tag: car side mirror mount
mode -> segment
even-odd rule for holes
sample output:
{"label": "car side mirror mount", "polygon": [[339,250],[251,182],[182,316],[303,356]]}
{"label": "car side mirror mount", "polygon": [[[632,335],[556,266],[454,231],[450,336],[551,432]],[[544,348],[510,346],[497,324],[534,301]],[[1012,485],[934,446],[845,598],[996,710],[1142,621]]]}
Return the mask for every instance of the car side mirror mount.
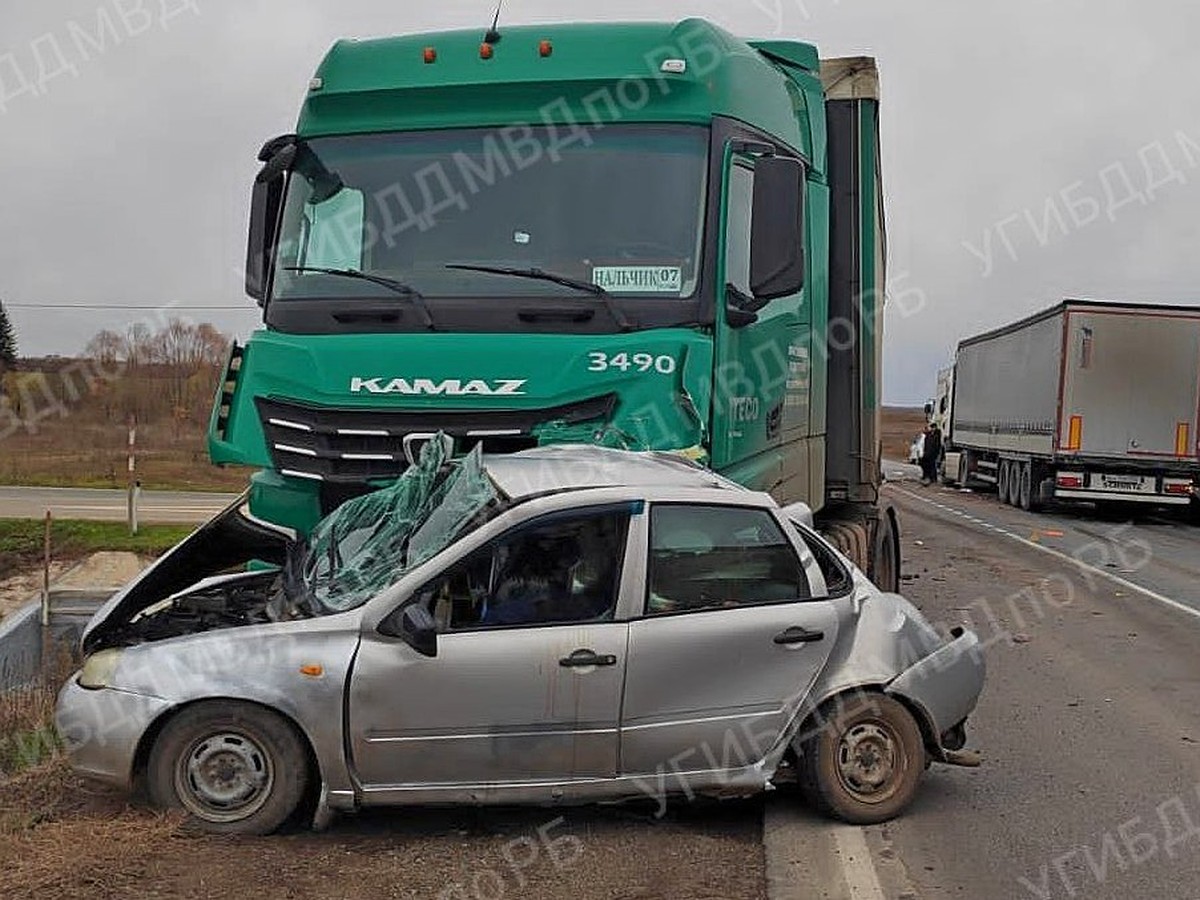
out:
{"label": "car side mirror mount", "polygon": [[438,653],[438,630],[436,620],[426,607],[419,602],[406,605],[389,616],[380,623],[378,631],[386,636],[399,638],[423,656],[434,658]]}
{"label": "car side mirror mount", "polygon": [[795,158],[773,156],[761,158],[756,162],[752,219],[750,288],[754,299],[768,301],[798,293],[804,287],[806,274],[805,255],[806,174],[804,164]]}

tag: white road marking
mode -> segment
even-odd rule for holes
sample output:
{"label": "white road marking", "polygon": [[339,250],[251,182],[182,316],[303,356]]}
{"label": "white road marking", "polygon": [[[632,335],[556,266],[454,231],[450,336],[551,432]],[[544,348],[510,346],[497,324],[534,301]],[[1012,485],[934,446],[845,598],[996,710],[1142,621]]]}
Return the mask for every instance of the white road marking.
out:
{"label": "white road marking", "polygon": [[844,875],[852,900],[886,900],[885,896],[868,847],[862,828],[849,825],[837,825],[831,831],[843,868]]}
{"label": "white road marking", "polygon": [[1081,561],[1065,553],[1019,536],[1004,528],[960,512],[954,508],[900,488],[894,489],[906,496],[944,511],[958,515],[1010,539],[1075,566],[1080,569],[1096,574],[1126,589],[1142,595],[1152,600],[1200,620],[1200,610],[1187,605],[1114,574]]}

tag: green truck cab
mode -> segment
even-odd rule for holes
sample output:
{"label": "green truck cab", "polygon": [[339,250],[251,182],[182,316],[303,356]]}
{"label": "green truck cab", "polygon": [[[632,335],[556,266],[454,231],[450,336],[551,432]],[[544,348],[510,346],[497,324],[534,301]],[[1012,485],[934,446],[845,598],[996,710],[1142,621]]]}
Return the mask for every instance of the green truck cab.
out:
{"label": "green truck cab", "polygon": [[879,382],[885,273],[876,68],[870,59],[819,60],[815,47],[792,41],[747,42],[699,19],[673,24],[567,24],[338,42],[310,84],[296,132],[266,143],[253,191],[246,287],[263,308],[264,327],[234,350],[213,411],[208,444],[214,463],[255,466],[250,505],[257,516],[304,532],[344,499],[399,476],[427,441],[446,434],[460,452],[482,443],[488,452],[512,452],[543,444],[584,442],[626,449],[679,451],[738,482],[811,507],[821,528],[886,590],[899,586],[899,544],[894,512],[880,506]]}

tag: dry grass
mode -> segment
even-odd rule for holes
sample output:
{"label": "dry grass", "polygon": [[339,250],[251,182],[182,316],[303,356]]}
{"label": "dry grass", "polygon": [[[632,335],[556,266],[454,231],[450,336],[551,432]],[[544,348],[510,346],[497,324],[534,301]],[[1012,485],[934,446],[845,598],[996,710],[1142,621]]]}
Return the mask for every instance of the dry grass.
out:
{"label": "dry grass", "polygon": [[148,848],[163,849],[163,845],[181,835],[180,816],[157,814],[130,807],[125,798],[109,790],[93,786],[73,774],[63,757],[57,757],[0,785],[0,898],[141,896]]}
{"label": "dry grass", "polygon": [[[34,768],[57,756],[59,743],[53,720],[56,699],[59,688],[75,670],[77,662],[72,650],[65,645],[60,644],[46,650],[52,655],[38,680],[29,685],[0,693],[0,779],[16,775],[27,769]],[[5,829],[0,820],[0,834]],[[6,804],[0,804],[0,809],[6,809]]]}

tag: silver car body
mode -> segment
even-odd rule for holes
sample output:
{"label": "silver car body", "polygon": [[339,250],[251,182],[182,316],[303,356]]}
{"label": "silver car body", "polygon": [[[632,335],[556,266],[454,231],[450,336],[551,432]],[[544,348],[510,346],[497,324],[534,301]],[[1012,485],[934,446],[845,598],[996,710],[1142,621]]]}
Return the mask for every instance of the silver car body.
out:
{"label": "silver car body", "polygon": [[[567,446],[485,458],[486,473],[510,502],[507,510],[464,536],[355,610],[331,615],[208,631],[117,648],[96,641],[108,618],[129,614],[122,602],[153,569],[111,601],[89,626],[93,666],[104,660],[104,686],[86,688],[74,677],[61,692],[56,719],[74,765],[81,771],[121,786],[131,785],[164,721],[188,704],[213,699],[245,700],[280,712],[304,733],[320,770],[324,802],[335,810],[387,804],[461,803],[571,803],[673,794],[743,795],[765,790],[805,721],[829,698],[855,690],[883,691],[902,700],[917,717],[932,758],[945,760],[982,690],[985,663],[975,635],[957,628],[943,637],[902,597],[882,593],[807,527],[804,509],[780,510],[774,501],[676,458]],[[610,621],[441,633],[432,658],[378,628],[433,578],[505,532],[545,515],[624,503],[631,510],[616,610]],[[646,615],[650,512],[658,503],[740,507],[767,511],[781,526],[802,566],[814,599],[659,615]],[[813,547],[851,573],[845,589],[832,596]],[[773,639],[794,627],[823,634],[818,642],[787,645]],[[563,661],[589,650],[613,664],[566,668]],[[186,542],[156,565],[187,552]],[[231,583],[263,576],[250,573],[229,577]]]}

